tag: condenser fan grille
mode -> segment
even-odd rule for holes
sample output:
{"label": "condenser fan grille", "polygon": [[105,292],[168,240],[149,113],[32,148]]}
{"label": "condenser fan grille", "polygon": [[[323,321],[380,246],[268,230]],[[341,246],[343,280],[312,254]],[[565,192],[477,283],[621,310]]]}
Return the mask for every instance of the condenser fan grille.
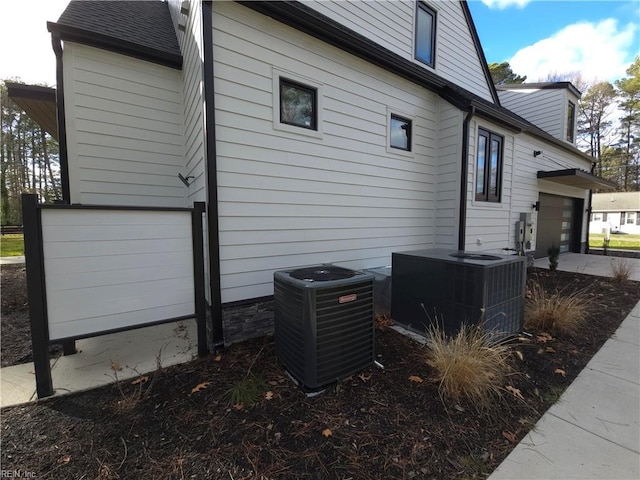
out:
{"label": "condenser fan grille", "polygon": [[316,266],[297,269],[291,272],[290,276],[296,279],[306,281],[331,281],[352,278],[358,272],[344,268],[329,265],[325,266]]}

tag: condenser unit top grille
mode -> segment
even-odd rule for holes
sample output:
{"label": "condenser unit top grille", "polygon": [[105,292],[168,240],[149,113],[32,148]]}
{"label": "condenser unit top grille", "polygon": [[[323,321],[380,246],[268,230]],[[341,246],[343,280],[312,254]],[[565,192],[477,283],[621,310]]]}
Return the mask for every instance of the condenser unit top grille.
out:
{"label": "condenser unit top grille", "polygon": [[317,282],[341,280],[350,278],[356,275],[358,272],[345,268],[329,265],[309,267],[297,269],[289,273],[290,276],[296,279],[311,282]]}
{"label": "condenser unit top grille", "polygon": [[449,256],[457,258],[473,260],[478,260],[491,261],[502,260],[502,258],[494,255],[482,254],[475,253],[459,252],[449,254]]}

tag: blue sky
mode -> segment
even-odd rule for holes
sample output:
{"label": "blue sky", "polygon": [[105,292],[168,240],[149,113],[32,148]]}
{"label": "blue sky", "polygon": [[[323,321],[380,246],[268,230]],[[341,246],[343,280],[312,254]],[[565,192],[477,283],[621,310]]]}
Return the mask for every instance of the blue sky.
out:
{"label": "blue sky", "polygon": [[509,61],[514,71],[521,75],[527,75],[527,82],[536,81],[552,73],[569,73],[580,70],[586,80],[613,80],[623,77],[626,69],[640,53],[640,2],[620,0],[588,1],[578,0],[567,1],[546,0],[469,0],[469,5],[488,63]]}
{"label": "blue sky", "polygon": [[[509,61],[516,73],[527,76],[529,82],[536,81],[551,73],[562,73],[581,71],[585,80],[615,80],[624,76],[626,69],[640,52],[640,0],[563,1],[551,0],[469,0],[469,4],[488,62]],[[19,75],[26,83],[55,83],[55,59],[51,46],[51,40],[46,28],[46,20],[56,21],[69,0],[0,0],[0,42],[3,46],[0,64],[0,79]],[[426,0],[434,3],[441,0]]]}

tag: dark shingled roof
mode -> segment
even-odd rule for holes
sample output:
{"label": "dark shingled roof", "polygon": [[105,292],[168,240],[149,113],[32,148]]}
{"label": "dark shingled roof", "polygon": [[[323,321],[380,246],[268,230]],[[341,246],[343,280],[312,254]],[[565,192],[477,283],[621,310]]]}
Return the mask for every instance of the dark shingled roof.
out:
{"label": "dark shingled roof", "polygon": [[181,69],[182,57],[167,3],[157,0],[72,0],[62,14],[57,23],[48,23],[48,29],[52,32],[59,32],[62,39],[103,48]]}

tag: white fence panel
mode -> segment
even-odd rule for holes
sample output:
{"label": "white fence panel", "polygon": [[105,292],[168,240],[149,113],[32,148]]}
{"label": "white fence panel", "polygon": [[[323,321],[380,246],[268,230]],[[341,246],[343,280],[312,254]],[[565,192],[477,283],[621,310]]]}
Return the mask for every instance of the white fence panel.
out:
{"label": "white fence panel", "polygon": [[168,211],[52,209],[42,209],[42,233],[49,335],[50,340],[87,336],[101,332],[126,328],[194,314],[194,281],[191,213],[187,211]]}

